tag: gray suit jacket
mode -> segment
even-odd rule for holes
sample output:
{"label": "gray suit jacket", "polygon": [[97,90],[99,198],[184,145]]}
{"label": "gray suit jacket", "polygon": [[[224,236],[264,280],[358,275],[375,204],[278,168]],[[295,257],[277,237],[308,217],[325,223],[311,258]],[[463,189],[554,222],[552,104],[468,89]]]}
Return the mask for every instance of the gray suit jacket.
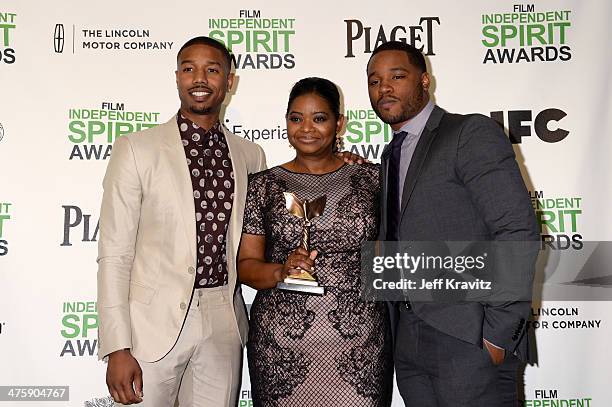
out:
{"label": "gray suit jacket", "polygon": [[[511,144],[498,124],[486,116],[450,114],[435,106],[418,143],[410,164],[403,189],[399,234],[402,241],[539,241],[539,231],[529,197],[518,167]],[[471,301],[454,303],[430,302],[418,302],[413,304],[414,313],[436,329],[460,339],[481,346],[483,338],[526,360],[528,349],[525,332],[530,309],[530,301],[519,301],[492,303]],[[381,170],[383,182],[381,197],[382,212],[380,233],[381,241],[386,234],[386,178],[389,152],[387,148],[383,153]],[[534,243],[527,262],[529,269],[522,271],[522,278],[533,279],[538,246]],[[392,324],[398,320],[397,307],[390,307]]]}

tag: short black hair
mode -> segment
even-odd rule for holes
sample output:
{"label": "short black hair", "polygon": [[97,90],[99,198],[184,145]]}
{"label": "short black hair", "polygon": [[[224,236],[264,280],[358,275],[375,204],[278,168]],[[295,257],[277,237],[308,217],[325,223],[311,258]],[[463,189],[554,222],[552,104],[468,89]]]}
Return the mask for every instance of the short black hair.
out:
{"label": "short black hair", "polygon": [[313,93],[321,97],[327,101],[337,121],[340,116],[340,95],[337,86],[332,82],[327,79],[316,77],[309,77],[300,80],[292,87],[289,98],[286,115],[288,115],[291,104],[298,97],[307,94]]}
{"label": "short black hair", "polygon": [[203,45],[212,47],[221,51],[227,63],[228,73],[231,69],[232,63],[232,59],[230,54],[228,50],[224,44],[219,41],[206,36],[199,36],[191,39],[186,42],[180,49],[177,54],[177,62],[178,62],[181,52],[185,49],[193,45]]}
{"label": "short black hair", "polygon": [[389,41],[378,46],[372,53],[368,62],[368,65],[373,56],[383,51],[402,51],[406,53],[412,65],[419,69],[423,73],[427,72],[426,62],[422,52],[413,46],[407,43],[399,41]]}

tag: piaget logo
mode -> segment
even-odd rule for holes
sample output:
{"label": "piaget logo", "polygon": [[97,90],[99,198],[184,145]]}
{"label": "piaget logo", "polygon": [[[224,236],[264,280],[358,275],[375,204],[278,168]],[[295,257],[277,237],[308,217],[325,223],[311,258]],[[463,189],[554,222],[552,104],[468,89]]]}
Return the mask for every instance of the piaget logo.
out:
{"label": "piaget logo", "polygon": [[291,41],[295,33],[295,18],[263,18],[260,10],[239,10],[239,18],[212,18],[208,20],[209,36],[225,44],[232,54],[233,61],[237,69],[252,69],[256,70],[271,69],[293,69],[295,65],[295,56],[291,51]]}
{"label": "piaget logo", "polygon": [[344,136],[344,147],[353,153],[361,156],[369,160],[375,161],[380,160],[385,144],[391,140],[392,136],[392,131],[389,125],[383,123],[372,109],[350,109],[345,112],[347,122],[346,127],[346,132]]}
{"label": "piaget logo", "polygon": [[11,214],[12,204],[7,202],[0,202],[0,256],[4,256],[8,254],[9,250],[9,244],[6,236],[7,234],[7,225],[11,218]]}
{"label": "piaget logo", "polygon": [[533,207],[535,211],[537,220],[540,226],[542,243],[542,249],[549,248],[553,250],[566,250],[571,248],[575,250],[580,250],[584,247],[582,235],[579,232],[579,221],[582,214],[582,197],[546,197],[543,191],[530,191],[530,195]]}
{"label": "piaget logo", "polygon": [[433,38],[434,28],[440,25],[440,17],[427,16],[419,18],[415,25],[408,25],[404,24],[386,27],[381,24],[377,26],[370,26],[362,21],[357,19],[350,19],[344,20],[346,27],[346,53],[345,58],[354,58],[356,53],[369,54],[378,46],[389,41],[401,41],[412,45],[423,52],[424,55],[431,56],[435,55]]}
{"label": "piaget logo", "polygon": [[9,12],[0,12],[0,63],[12,64],[16,61],[15,51],[12,47],[12,42],[14,31],[16,28],[16,20],[17,14]]}
{"label": "piaget logo", "polygon": [[101,109],[73,108],[69,109],[68,114],[69,121],[68,126],[68,141],[73,144],[68,160],[105,160],[110,157],[113,141],[123,135],[153,127],[159,123],[159,112],[148,112],[126,111],[123,103],[102,102]]}
{"label": "piaget logo", "polygon": [[97,338],[98,319],[96,302],[92,301],[88,302],[71,302],[62,303],[61,335],[65,340],[65,342],[59,356],[61,357],[70,356],[95,356],[97,348]]}
{"label": "piaget logo", "polygon": [[90,214],[84,213],[82,209],[76,205],[62,205],[64,222],[63,223],[63,239],[60,246],[71,246],[76,242],[97,242],[99,231],[99,216],[94,217]]}
{"label": "piaget logo", "polygon": [[520,5],[514,4],[512,12],[483,14],[481,18],[482,28],[482,44],[486,49],[482,63],[509,63],[567,61],[571,59],[571,49],[568,43],[568,34],[571,27],[570,10],[535,10],[535,4]]}

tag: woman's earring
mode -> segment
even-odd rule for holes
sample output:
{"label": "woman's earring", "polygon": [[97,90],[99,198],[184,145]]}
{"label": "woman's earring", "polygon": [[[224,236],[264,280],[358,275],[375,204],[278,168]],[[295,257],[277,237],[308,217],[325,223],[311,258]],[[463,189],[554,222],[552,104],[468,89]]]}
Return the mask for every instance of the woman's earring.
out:
{"label": "woman's earring", "polygon": [[335,142],[336,152],[340,152],[343,151],[344,148],[343,137],[336,135],[335,140]]}

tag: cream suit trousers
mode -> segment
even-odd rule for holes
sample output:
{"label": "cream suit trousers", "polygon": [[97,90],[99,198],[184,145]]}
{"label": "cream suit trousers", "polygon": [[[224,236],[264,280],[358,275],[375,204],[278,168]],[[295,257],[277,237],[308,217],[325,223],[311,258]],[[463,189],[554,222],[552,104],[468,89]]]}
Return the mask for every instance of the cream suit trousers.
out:
{"label": "cream suit trousers", "polygon": [[143,372],[143,402],[137,406],[150,407],[170,407],[174,406],[184,373],[188,365],[192,375],[188,375],[192,383],[183,383],[181,391],[181,407],[222,407],[235,405],[241,376],[241,361],[242,349],[239,335],[233,323],[233,319],[227,316],[232,314],[231,303],[233,297],[229,292],[228,286],[199,289],[194,291],[189,311],[177,342],[170,352],[159,361],[151,362],[138,361]]}

